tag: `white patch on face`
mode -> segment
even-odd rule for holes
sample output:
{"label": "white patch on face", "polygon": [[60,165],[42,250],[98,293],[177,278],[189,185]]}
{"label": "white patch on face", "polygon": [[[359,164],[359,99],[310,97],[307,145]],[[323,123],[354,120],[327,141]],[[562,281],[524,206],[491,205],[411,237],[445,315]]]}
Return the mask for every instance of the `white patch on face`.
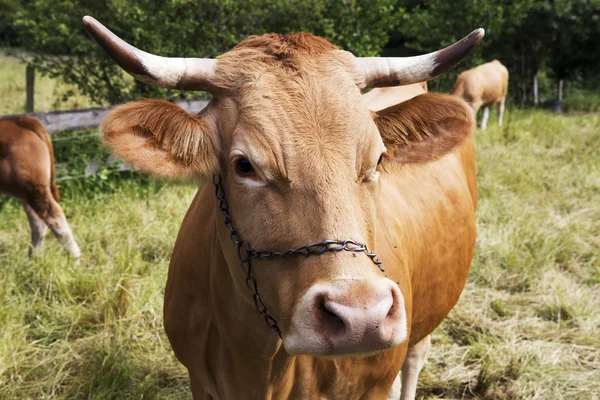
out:
{"label": "white patch on face", "polygon": [[[370,183],[379,181],[380,175],[379,166],[376,162],[373,167],[366,171],[363,175],[363,182],[370,182]],[[377,156],[377,160],[378,162],[380,157],[382,157],[382,163],[386,155],[386,149],[381,139],[380,140],[380,149]]]}
{"label": "white patch on face", "polygon": [[375,168],[369,170],[366,175],[364,181],[367,182],[376,182],[378,181],[380,176],[380,172]]}

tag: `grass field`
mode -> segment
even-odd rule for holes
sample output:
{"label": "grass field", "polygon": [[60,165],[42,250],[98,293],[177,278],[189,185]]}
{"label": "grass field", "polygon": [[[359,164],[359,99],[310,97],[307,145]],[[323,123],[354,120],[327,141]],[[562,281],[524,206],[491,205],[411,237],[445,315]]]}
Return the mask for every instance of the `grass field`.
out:
{"label": "grass field", "polygon": [[[41,112],[55,110],[63,110],[89,107],[94,106],[87,97],[80,94],[76,87],[62,83],[59,80],[44,76],[37,72],[35,73],[34,95],[34,112]],[[18,58],[0,54],[0,95],[0,115],[25,113],[26,93],[26,66]],[[74,94],[69,96],[67,100],[63,100],[63,96],[71,90]]]}
{"label": "grass field", "polygon": [[[541,111],[513,111],[502,129],[492,123],[486,132],[476,132],[479,193],[477,246],[469,281],[457,306],[433,336],[433,346],[419,384],[418,398],[545,399],[600,399],[600,115],[557,115]],[[103,195],[84,184],[70,181],[63,191],[63,206],[83,253],[81,264],[75,267],[53,237],[48,237],[44,253],[36,260],[28,260],[29,228],[24,214],[16,202],[4,200],[0,220],[0,399],[50,398],[65,399],[169,399],[190,398],[186,372],[173,355],[162,327],[162,303],[169,256],[181,221],[196,189],[188,185],[108,177],[112,185]]]}

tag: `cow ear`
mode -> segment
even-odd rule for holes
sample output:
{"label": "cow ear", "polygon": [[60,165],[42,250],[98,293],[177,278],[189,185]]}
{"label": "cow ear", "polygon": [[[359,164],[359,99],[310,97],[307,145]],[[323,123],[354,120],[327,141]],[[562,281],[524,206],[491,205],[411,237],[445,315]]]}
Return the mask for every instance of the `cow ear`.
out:
{"label": "cow ear", "polygon": [[471,109],[461,100],[453,96],[436,93],[425,93],[407,101],[377,112],[374,117],[375,123],[389,152],[401,163],[423,163],[435,160],[445,155],[453,149],[473,131],[474,119]]}
{"label": "cow ear", "polygon": [[129,103],[118,107],[109,114],[100,128],[101,137],[105,145],[120,157],[137,168],[158,177],[169,178],[189,178],[195,176],[210,176],[218,170],[218,160],[219,142],[215,123],[207,116],[202,117],[190,114],[178,106],[163,100],[145,100]]}

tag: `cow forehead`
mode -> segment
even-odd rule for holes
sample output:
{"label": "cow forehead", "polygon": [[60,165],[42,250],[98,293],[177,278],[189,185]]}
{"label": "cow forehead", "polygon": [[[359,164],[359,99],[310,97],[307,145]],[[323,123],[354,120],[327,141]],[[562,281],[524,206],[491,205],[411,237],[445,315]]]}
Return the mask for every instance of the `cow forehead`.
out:
{"label": "cow forehead", "polygon": [[305,173],[314,169],[321,170],[319,176],[337,172],[347,174],[356,169],[364,157],[373,158],[372,152],[381,152],[383,145],[370,113],[361,99],[360,92],[349,75],[337,71],[329,74],[304,72],[291,75],[283,75],[279,73],[266,72],[255,83],[239,94],[237,101],[239,108],[239,121],[235,135],[242,136],[248,145],[262,149],[278,166],[285,166],[285,170],[280,172],[286,176]]}
{"label": "cow forehead", "polygon": [[356,68],[351,54],[339,50],[324,39],[307,34],[290,34],[286,35],[268,35],[247,40],[218,59],[216,77],[220,86],[226,88],[236,105],[236,127],[231,140],[232,146],[242,140],[245,145],[254,147],[252,152],[261,154],[269,168],[278,169],[281,174],[288,177],[296,172],[318,169],[323,173],[345,170],[346,175],[366,158],[378,157],[371,154],[380,152],[383,146],[370,112],[363,103],[358,85],[363,76]]}
{"label": "cow forehead", "polygon": [[218,57],[214,79],[215,86],[231,91],[236,91],[254,83],[266,72],[289,76],[304,72],[309,72],[324,75],[328,71],[345,71],[351,75],[357,84],[362,83],[363,77],[361,72],[356,69],[352,54],[340,50],[335,46],[324,39],[307,33],[290,33],[285,35],[279,34],[269,34],[258,37],[251,37],[240,43],[232,50]]}

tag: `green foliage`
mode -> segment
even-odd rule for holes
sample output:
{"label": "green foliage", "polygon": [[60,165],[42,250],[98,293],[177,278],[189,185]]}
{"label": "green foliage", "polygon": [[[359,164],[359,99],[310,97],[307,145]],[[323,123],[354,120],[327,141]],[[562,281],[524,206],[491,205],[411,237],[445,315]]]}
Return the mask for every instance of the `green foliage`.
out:
{"label": "green foliage", "polygon": [[12,18],[12,14],[13,10],[19,6],[19,0],[2,0],[0,3],[0,47],[16,46],[20,45],[20,39],[18,35],[15,31],[14,27],[11,22]]}
{"label": "green foliage", "polygon": [[479,49],[454,72],[434,83],[433,89],[449,91],[459,71],[497,58],[506,65],[511,74],[509,94],[522,105],[531,100],[532,80],[534,74],[547,71],[554,81],[565,78],[573,79],[577,76],[595,76],[600,66],[600,54],[597,50],[597,39],[600,35],[600,0],[460,0],[451,2],[443,0],[422,0],[418,1],[405,1],[408,9],[396,35],[403,37],[406,45],[421,51],[430,51],[455,41],[476,27],[485,27],[486,35]]}
{"label": "green foliage", "polygon": [[585,74],[588,78],[593,77],[597,78],[597,72],[600,67],[600,58],[597,47],[600,34],[600,0],[555,0],[551,12],[554,16],[554,22],[551,28],[554,35],[551,42],[547,43],[549,48],[548,64],[557,78],[571,78],[579,73]]}
{"label": "green foliage", "polygon": [[228,50],[249,35],[271,32],[308,31],[326,37],[343,48],[362,56],[378,54],[387,42],[388,33],[395,24],[398,16],[393,0],[355,0],[349,1],[307,0],[156,0],[106,0],[102,1],[80,0],[63,0],[59,1],[31,0],[25,6],[13,7],[13,28],[20,34],[25,48],[38,54],[31,62],[42,72],[78,86],[82,93],[90,97],[94,102],[115,104],[134,99],[154,97],[171,98],[198,95],[158,88],[138,82],[122,72],[115,64],[88,36],[84,30],[81,19],[85,15],[92,15],[124,39],[137,47],[163,56],[184,57],[214,57]]}
{"label": "green foliage", "polygon": [[600,90],[589,90],[577,88],[566,93],[565,100],[562,105],[562,110],[566,112],[578,111],[583,112],[590,112],[595,113],[600,112]]}
{"label": "green foliage", "polygon": [[483,27],[486,31],[485,37],[477,50],[454,71],[436,80],[431,82],[431,89],[438,91],[450,91],[459,72],[495,58],[500,58],[502,62],[507,63],[505,59],[496,54],[495,45],[502,42],[507,34],[515,31],[525,18],[534,0],[460,0],[456,1],[434,0],[423,0],[414,3],[406,13],[402,22],[398,27],[398,34],[403,37],[405,46],[416,49],[420,52],[434,51],[442,47],[452,44],[476,28]]}
{"label": "green foliage", "polygon": [[115,104],[134,99],[197,97],[197,93],[162,89],[138,82],[122,71],[88,36],[81,23],[81,17],[86,14],[94,16],[127,41],[138,47],[160,55],[180,57],[215,57],[225,52],[249,35],[271,32],[309,31],[324,37],[358,56],[374,56],[380,54],[387,44],[386,55],[413,55],[438,49],[459,39],[476,27],[484,27],[487,34],[478,50],[456,70],[430,83],[431,90],[449,91],[459,71],[497,58],[507,66],[511,74],[509,93],[514,103],[524,105],[532,103],[532,76],[539,76],[540,99],[545,100],[556,99],[556,87],[558,79],[565,79],[572,85],[589,89],[588,81],[597,79],[597,72],[600,68],[600,54],[597,50],[597,41],[600,36],[600,0],[278,0],[59,0],[50,2],[45,0],[1,0],[0,5],[0,41],[4,35],[6,43],[19,45],[38,56],[27,60],[45,75],[62,80],[97,104]]}
{"label": "green foliage", "polygon": [[56,133],[51,136],[54,150],[56,176],[62,196],[69,197],[76,196],[90,199],[109,196],[127,189],[141,196],[146,195],[149,190],[155,190],[162,185],[161,181],[154,180],[147,176],[139,174],[134,171],[119,170],[122,162],[120,159],[113,157],[105,150],[100,141],[95,129]]}

